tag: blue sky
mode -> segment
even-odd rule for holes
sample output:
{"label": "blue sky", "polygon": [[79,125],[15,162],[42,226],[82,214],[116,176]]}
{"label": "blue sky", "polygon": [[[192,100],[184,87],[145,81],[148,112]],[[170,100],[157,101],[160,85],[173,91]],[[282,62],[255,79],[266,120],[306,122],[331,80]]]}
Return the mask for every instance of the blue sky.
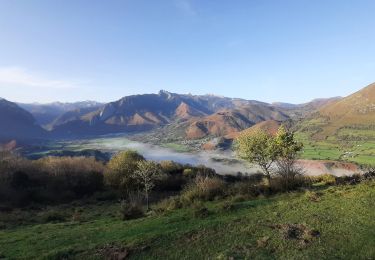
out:
{"label": "blue sky", "polygon": [[375,1],[353,0],[234,0],[106,0],[0,0],[0,96],[13,101],[30,102],[70,101],[85,100],[112,101],[126,95],[142,93],[154,93],[161,89],[179,93],[213,94],[272,102],[277,101],[299,103],[320,97],[345,96],[375,81]]}

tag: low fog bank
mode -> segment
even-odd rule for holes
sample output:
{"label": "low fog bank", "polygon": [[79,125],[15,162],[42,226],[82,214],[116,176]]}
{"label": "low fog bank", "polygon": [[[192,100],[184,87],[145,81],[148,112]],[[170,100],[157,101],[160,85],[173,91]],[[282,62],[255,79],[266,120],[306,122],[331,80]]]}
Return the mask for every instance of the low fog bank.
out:
{"label": "low fog bank", "polygon": [[[233,152],[229,151],[222,152],[204,151],[194,153],[178,152],[171,149],[149,144],[132,141],[123,136],[103,136],[105,137],[94,139],[82,140],[69,144],[66,148],[96,149],[101,151],[114,153],[119,151],[128,149],[135,150],[144,156],[146,159],[158,161],[169,160],[184,164],[201,165],[212,168],[219,174],[237,174],[240,172],[243,174],[253,174],[259,172],[259,168],[250,165],[245,162],[238,160]],[[303,166],[305,175],[311,175],[332,174],[337,176],[350,175],[360,172],[360,169],[355,165],[351,163],[344,163],[324,161],[300,160],[300,166]]]}

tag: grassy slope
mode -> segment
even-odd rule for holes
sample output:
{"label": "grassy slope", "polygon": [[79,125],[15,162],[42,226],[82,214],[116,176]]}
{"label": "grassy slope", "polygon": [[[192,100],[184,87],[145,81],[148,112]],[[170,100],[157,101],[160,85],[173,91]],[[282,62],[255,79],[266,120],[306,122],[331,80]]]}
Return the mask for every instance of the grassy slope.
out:
{"label": "grassy slope", "polygon": [[349,96],[334,102],[332,102],[320,108],[317,113],[303,120],[297,126],[306,146],[306,153],[305,158],[311,159],[315,158],[324,159],[337,159],[346,160],[362,164],[375,164],[375,109],[374,105],[375,101],[375,84],[371,84],[365,88]]}
{"label": "grassy slope", "polygon": [[[163,215],[155,215],[132,221],[122,221],[115,215],[116,207],[109,204],[86,206],[82,214],[86,221],[79,223],[73,222],[25,225],[0,231],[0,254],[4,257],[15,259],[49,258],[54,259],[63,256],[81,258],[100,258],[96,253],[98,247],[113,243],[131,248],[148,247],[136,250],[130,255],[134,259],[181,259],[226,258],[232,256],[240,258],[258,259],[271,258],[296,259],[310,258],[315,259],[349,258],[354,259],[373,259],[375,255],[375,183],[370,182],[352,186],[336,186],[321,190],[322,194],[320,202],[313,202],[302,192],[279,195],[274,197],[236,203],[236,208],[232,211],[222,211],[220,206],[223,201],[206,203],[211,213],[207,218],[194,218],[191,209],[179,209]],[[299,223],[320,231],[321,236],[302,248],[297,241],[284,239],[278,230],[272,229],[271,224]],[[270,237],[266,247],[257,247],[257,240],[264,237]]]}

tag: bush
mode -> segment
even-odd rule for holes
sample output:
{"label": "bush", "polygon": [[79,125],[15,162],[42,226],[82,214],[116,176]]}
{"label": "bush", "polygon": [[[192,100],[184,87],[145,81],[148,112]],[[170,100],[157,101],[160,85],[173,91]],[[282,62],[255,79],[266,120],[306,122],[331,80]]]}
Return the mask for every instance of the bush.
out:
{"label": "bush", "polygon": [[187,168],[183,170],[183,176],[187,177],[191,177],[190,178],[194,176],[195,178],[195,174],[193,170],[194,169],[189,168]]}
{"label": "bush", "polygon": [[178,174],[173,175],[169,174],[166,174],[161,180],[157,180],[156,183],[155,190],[158,191],[181,191],[186,184],[188,183],[188,179],[186,178],[181,174],[180,175]]}
{"label": "bush", "polygon": [[70,191],[74,193],[75,197],[79,198],[85,195],[90,195],[103,188],[103,174],[104,168],[103,164],[97,161],[93,158],[79,157],[47,157],[37,161],[36,163],[41,172],[45,175],[42,183],[46,185],[49,190],[56,192],[63,192]]}
{"label": "bush", "polygon": [[137,163],[144,160],[144,157],[135,151],[128,151],[120,152],[113,157],[109,162],[107,166],[107,170],[104,175],[105,183],[113,188],[121,190],[124,194],[128,194],[132,192],[138,184],[135,178],[133,177],[134,173],[138,168]]}
{"label": "bush", "polygon": [[328,174],[322,174],[324,175],[314,176],[309,177],[311,181],[311,182],[316,183],[322,183],[326,185],[332,185],[336,184],[336,177],[334,175]]}
{"label": "bush", "polygon": [[178,209],[182,207],[182,205],[178,197],[172,197],[161,201],[157,204],[154,206],[154,210],[158,213],[161,213]]}
{"label": "bush", "polygon": [[363,178],[366,179],[370,180],[371,179],[375,179],[375,170],[371,170],[367,171],[367,172],[363,174]]}
{"label": "bush", "polygon": [[66,221],[66,215],[61,212],[54,210],[53,211],[49,211],[44,214],[42,218],[45,223],[54,222],[62,222]]}
{"label": "bush", "polygon": [[1,157],[2,162],[0,164],[7,165],[0,173],[0,201],[16,206],[25,206],[32,202],[61,202],[83,197],[83,196],[90,195],[103,188],[103,174],[104,168],[103,164],[96,161],[92,158],[78,157],[73,158],[69,157],[48,157],[35,161],[31,161],[15,156]]}
{"label": "bush", "polygon": [[295,190],[302,187],[309,187],[310,185],[310,179],[303,176],[295,176],[294,178],[290,178],[278,177],[273,178],[270,184],[270,191],[273,193],[289,191]]}
{"label": "bush", "polygon": [[160,164],[160,166],[162,170],[164,173],[172,175],[181,174],[184,170],[182,165],[178,163],[171,161],[161,161]]}
{"label": "bush", "polygon": [[360,183],[364,176],[363,176],[359,174],[354,174],[349,176],[345,176],[337,177],[336,179],[336,183],[339,184],[350,184],[352,185]]}
{"label": "bush", "polygon": [[143,206],[140,199],[136,198],[137,199],[133,198],[126,201],[127,200],[122,200],[120,206],[120,212],[122,220],[128,220],[140,218],[144,216],[144,211]]}
{"label": "bush", "polygon": [[197,200],[203,200],[205,201],[212,200],[219,197],[223,197],[225,192],[225,184],[222,180],[218,178],[214,178],[198,176],[193,183],[186,188],[181,195],[182,201],[188,204]]}
{"label": "bush", "polygon": [[231,185],[229,189],[229,194],[230,194],[234,196],[239,195],[245,196],[248,198],[254,198],[264,193],[265,193],[268,188],[263,185],[263,184],[255,182],[246,179],[240,182],[237,182]]}

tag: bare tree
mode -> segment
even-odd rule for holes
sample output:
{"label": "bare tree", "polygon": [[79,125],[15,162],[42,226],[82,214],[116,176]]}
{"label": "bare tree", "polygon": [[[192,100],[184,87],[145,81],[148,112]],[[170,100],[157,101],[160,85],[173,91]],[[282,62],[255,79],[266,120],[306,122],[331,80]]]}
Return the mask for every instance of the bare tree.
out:
{"label": "bare tree", "polygon": [[155,162],[151,161],[139,161],[137,164],[137,169],[134,173],[134,176],[139,182],[143,187],[144,191],[145,194],[147,211],[149,210],[149,197],[150,191],[154,188],[155,184],[156,181],[162,178],[162,172],[160,166],[160,165]]}

